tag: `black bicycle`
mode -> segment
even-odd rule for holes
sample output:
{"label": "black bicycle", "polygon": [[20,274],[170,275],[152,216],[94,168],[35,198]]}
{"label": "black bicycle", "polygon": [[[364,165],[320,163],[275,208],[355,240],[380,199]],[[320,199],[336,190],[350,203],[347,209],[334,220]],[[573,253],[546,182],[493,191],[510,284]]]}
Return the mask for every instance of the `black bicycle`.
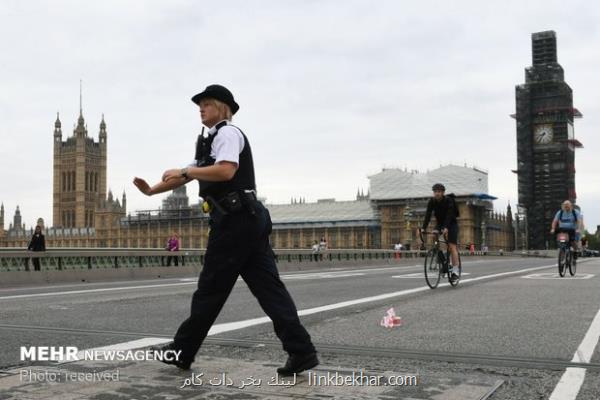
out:
{"label": "black bicycle", "polygon": [[558,270],[561,277],[565,277],[567,266],[572,277],[576,274],[576,265],[577,263],[575,253],[571,245],[571,239],[569,233],[565,232],[559,232],[557,235],[558,249],[559,247],[558,256]]}
{"label": "black bicycle", "polygon": [[[453,273],[457,275],[459,279],[452,279],[451,274],[448,267],[451,255],[447,241],[440,237],[440,232],[435,230],[430,233],[433,237],[433,245],[426,253],[424,265],[424,273],[426,282],[431,289],[435,289],[439,284],[442,275],[446,274],[450,285],[454,287],[458,285],[462,271],[462,266],[460,257],[460,253],[458,253],[459,262],[458,267],[453,269]],[[428,232],[420,231],[420,238],[423,244],[425,243],[423,236],[423,234]],[[445,244],[447,248],[445,252],[440,248],[440,244]]]}

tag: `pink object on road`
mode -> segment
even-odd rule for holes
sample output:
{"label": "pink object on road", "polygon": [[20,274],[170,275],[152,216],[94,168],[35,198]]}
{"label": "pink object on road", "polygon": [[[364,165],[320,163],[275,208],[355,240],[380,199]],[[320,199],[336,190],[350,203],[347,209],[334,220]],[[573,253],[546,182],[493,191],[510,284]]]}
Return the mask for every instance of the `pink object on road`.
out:
{"label": "pink object on road", "polygon": [[383,318],[380,323],[380,325],[387,328],[391,328],[396,326],[400,326],[402,325],[402,321],[400,317],[396,316],[395,312],[393,307],[389,309],[388,309],[385,316]]}

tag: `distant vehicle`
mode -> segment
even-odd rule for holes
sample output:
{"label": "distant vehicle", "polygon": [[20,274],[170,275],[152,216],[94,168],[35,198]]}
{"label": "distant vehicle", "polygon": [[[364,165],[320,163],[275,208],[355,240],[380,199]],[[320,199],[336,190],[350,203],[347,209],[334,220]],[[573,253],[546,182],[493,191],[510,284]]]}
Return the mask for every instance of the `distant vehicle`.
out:
{"label": "distant vehicle", "polygon": [[600,257],[600,251],[596,250],[585,249],[584,251],[583,249],[581,256],[584,257]]}

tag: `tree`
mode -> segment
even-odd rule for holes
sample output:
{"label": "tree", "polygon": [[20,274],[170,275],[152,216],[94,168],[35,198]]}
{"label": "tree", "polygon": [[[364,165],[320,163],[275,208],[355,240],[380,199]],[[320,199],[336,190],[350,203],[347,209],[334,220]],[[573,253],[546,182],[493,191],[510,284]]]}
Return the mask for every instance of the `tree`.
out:
{"label": "tree", "polygon": [[591,233],[586,230],[585,232],[584,230],[584,234],[588,241],[588,249],[595,250],[600,250],[600,238],[596,235]]}

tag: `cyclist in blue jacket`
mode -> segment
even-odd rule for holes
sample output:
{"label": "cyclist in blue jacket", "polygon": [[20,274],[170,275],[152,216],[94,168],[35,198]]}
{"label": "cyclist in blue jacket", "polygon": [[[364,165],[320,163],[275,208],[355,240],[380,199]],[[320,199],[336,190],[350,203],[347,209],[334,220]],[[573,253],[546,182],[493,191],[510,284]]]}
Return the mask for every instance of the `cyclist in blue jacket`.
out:
{"label": "cyclist in blue jacket", "polygon": [[580,239],[580,235],[583,225],[583,218],[579,210],[575,209],[569,200],[565,200],[562,204],[561,210],[557,212],[552,222],[551,229],[551,233],[565,232],[569,234],[570,241],[574,244],[575,251],[579,249],[578,243]]}

